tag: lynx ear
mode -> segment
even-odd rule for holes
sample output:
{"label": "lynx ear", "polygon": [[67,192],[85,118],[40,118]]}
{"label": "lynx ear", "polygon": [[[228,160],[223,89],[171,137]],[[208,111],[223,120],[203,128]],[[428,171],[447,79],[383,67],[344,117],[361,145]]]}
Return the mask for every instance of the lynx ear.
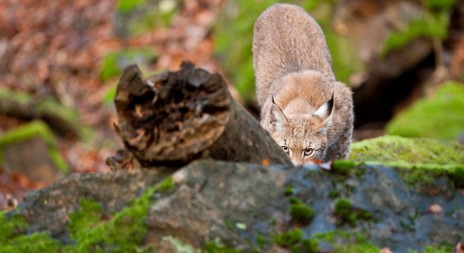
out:
{"label": "lynx ear", "polygon": [[330,122],[331,122],[333,108],[334,102],[334,96],[332,95],[331,99],[318,108],[313,114],[314,115],[319,117],[324,120],[322,124],[324,125]]}
{"label": "lynx ear", "polygon": [[277,131],[283,128],[286,123],[287,125],[287,120],[285,116],[281,110],[274,101],[273,97],[272,99],[272,103],[270,115],[270,121],[271,129],[274,129],[272,130]]}

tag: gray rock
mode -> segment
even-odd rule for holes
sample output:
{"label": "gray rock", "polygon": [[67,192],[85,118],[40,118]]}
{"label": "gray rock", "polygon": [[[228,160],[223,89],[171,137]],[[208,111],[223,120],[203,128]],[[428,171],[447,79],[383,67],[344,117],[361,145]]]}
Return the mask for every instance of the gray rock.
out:
{"label": "gray rock", "polygon": [[[247,252],[254,250],[260,252],[288,252],[292,246],[281,247],[273,243],[277,234],[295,229],[301,229],[303,238],[318,238],[320,250],[334,251],[345,245],[364,243],[357,239],[360,235],[379,248],[387,247],[394,252],[422,251],[428,245],[455,245],[464,239],[464,195],[461,189],[453,189],[449,180],[439,179],[439,189],[449,188],[431,195],[422,191],[423,185],[418,186],[405,184],[397,170],[378,166],[362,166],[354,168],[347,176],[313,167],[263,166],[255,164],[235,163],[201,159],[173,172],[166,169],[156,170],[119,171],[109,174],[72,175],[47,188],[31,194],[16,212],[25,215],[32,231],[51,231],[55,238],[68,243],[66,225],[68,214],[79,208],[79,198],[92,198],[102,204],[104,210],[114,212],[122,209],[130,200],[140,195],[148,186],[152,186],[172,173],[175,189],[167,192],[158,192],[153,195],[145,223],[148,231],[143,244],[151,247],[158,252],[195,252],[210,244],[232,247]],[[314,217],[309,224],[300,224],[290,215],[291,201],[303,203],[314,210]],[[352,203],[348,211],[355,217],[354,222],[334,210],[340,197],[348,200]],[[307,252],[299,238],[299,246],[292,248],[292,252]],[[326,238],[335,231],[346,236],[336,237],[331,241]],[[293,191],[288,191],[290,185]]]}

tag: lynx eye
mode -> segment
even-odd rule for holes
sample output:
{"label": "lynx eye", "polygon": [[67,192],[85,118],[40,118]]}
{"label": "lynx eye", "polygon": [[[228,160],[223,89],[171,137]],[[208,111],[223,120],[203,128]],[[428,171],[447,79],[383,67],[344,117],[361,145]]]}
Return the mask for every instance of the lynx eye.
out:
{"label": "lynx eye", "polygon": [[281,146],[282,150],[288,154],[289,152],[289,148],[286,146]]}
{"label": "lynx eye", "polygon": [[314,149],[309,148],[305,148],[304,151],[304,156],[310,156],[314,153]]}

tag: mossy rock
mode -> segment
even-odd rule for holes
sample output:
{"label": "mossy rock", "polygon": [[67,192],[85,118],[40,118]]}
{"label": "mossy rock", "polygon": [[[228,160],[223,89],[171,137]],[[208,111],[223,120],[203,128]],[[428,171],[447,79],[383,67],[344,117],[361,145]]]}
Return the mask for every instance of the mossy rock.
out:
{"label": "mossy rock", "polygon": [[3,134],[0,138],[0,163],[4,162],[3,161],[3,153],[5,148],[9,145],[36,137],[40,138],[47,144],[48,150],[48,155],[55,165],[61,172],[65,174],[69,172],[69,167],[59,152],[57,142],[53,133],[48,126],[44,122],[40,121],[33,121],[29,123],[11,130]]}
{"label": "mossy rock", "polygon": [[464,146],[455,141],[441,140],[425,138],[408,138],[397,136],[384,136],[357,142],[352,144],[350,159],[359,162],[365,162],[404,167],[418,166],[429,167],[464,166]]}
{"label": "mossy rock", "polygon": [[362,141],[352,144],[350,159],[357,162],[371,164],[378,164],[407,170],[407,178],[404,178],[411,183],[420,182],[431,182],[436,176],[446,175],[454,182],[455,186],[460,187],[464,186],[462,182],[464,181],[464,146],[456,141],[422,138],[408,138],[396,136],[385,136]]}
{"label": "mossy rock", "polygon": [[[349,174],[340,181],[340,176],[326,171],[276,166],[264,166],[248,163],[239,164],[210,160],[193,162],[180,170],[165,168],[162,179],[155,169],[126,171],[122,170],[106,174],[76,174],[57,183],[49,189],[41,190],[24,202],[23,208],[7,213],[0,213],[0,252],[214,252],[263,252],[275,250],[290,252],[380,252],[380,247],[387,247],[396,252],[406,249],[428,252],[452,252],[443,245],[455,245],[462,233],[462,225],[459,221],[464,214],[460,208],[464,197],[457,188],[449,188],[453,194],[425,195],[405,185],[397,178],[396,170],[379,166],[361,166],[366,171],[364,177],[357,180],[356,175]],[[316,215],[312,225],[289,224],[288,213],[290,205],[310,203]],[[339,184],[349,184],[354,188],[335,200],[328,198],[328,192]],[[435,216],[427,211],[430,205],[438,202],[443,211]],[[355,226],[346,222],[334,228],[335,220],[356,218]],[[283,196],[284,187],[294,187],[293,196],[288,199]],[[247,195],[247,204],[235,200]],[[17,219],[19,215],[23,215],[28,227]],[[77,191],[77,195],[65,199],[53,198],[60,196],[68,197]],[[393,236],[382,233],[387,230],[396,232]],[[121,198],[125,198],[121,203],[113,204]],[[175,173],[168,178],[165,173]],[[113,193],[101,195],[109,190]],[[52,217],[70,217],[56,219]],[[198,226],[189,226],[195,222]],[[39,206],[40,212],[34,211]],[[31,234],[35,231],[44,232]],[[183,235],[196,236],[191,238]]]}
{"label": "mossy rock", "polygon": [[464,134],[464,84],[453,82],[448,82],[437,89],[436,97],[429,99],[420,99],[410,107],[397,115],[393,120],[389,122],[386,128],[387,135],[397,135],[407,137],[425,137],[447,139],[456,139]]}
{"label": "mossy rock", "polygon": [[74,212],[70,213],[67,228],[73,243],[64,243],[52,237],[49,233],[43,232],[28,233],[28,228],[24,217],[18,214],[12,213],[0,212],[0,252],[112,252],[154,252],[151,248],[142,245],[143,239],[147,232],[147,228],[144,223],[149,207],[152,202],[151,198],[154,193],[162,193],[175,190],[175,186],[172,178],[168,177],[163,181],[152,187],[147,188],[141,196],[133,200],[124,208],[118,212],[114,213],[107,213],[100,203],[94,200],[82,198],[80,202],[80,209]]}

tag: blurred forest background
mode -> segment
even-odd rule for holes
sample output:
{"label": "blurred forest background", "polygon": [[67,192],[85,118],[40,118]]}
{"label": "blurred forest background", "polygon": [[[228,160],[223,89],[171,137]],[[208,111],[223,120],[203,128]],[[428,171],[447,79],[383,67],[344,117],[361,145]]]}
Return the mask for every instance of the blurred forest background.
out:
{"label": "blurred forest background", "polygon": [[[44,187],[68,173],[109,172],[104,160],[123,145],[116,136],[112,124],[116,121],[113,102],[115,87],[122,70],[130,64],[138,63],[146,76],[165,70],[177,70],[182,60],[189,60],[208,71],[221,73],[228,81],[232,94],[256,116],[259,110],[255,100],[251,47],[253,24],[260,13],[270,5],[279,1],[271,0],[41,0],[1,0],[0,5],[0,209],[14,208],[29,190]],[[302,6],[317,19],[324,31],[333,59],[333,67],[338,79],[350,86],[354,93],[356,121],[355,141],[386,134],[459,140],[464,142],[464,51],[464,0],[294,0],[289,2]]]}

